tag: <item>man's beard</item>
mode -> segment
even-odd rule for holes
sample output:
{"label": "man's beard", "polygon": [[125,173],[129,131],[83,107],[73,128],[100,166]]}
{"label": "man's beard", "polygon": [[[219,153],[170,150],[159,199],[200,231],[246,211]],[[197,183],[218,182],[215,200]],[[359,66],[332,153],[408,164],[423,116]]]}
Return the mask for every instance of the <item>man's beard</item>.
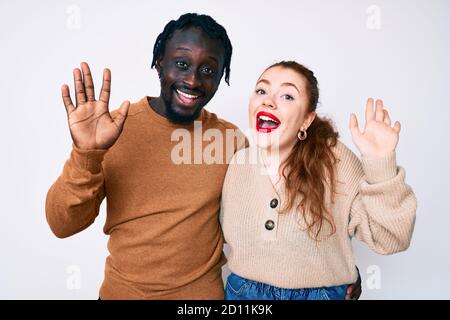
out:
{"label": "man's beard", "polygon": [[200,113],[201,113],[202,109],[201,107],[198,107],[193,114],[189,115],[180,114],[180,113],[175,110],[170,101],[163,100],[166,107],[166,116],[168,120],[174,123],[181,124],[189,124],[196,120]]}

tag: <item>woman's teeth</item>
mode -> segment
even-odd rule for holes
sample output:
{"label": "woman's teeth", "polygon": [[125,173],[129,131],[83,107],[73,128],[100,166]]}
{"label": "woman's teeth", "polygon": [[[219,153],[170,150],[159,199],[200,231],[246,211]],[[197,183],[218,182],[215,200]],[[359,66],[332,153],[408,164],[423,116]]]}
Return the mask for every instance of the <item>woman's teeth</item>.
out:
{"label": "woman's teeth", "polygon": [[261,115],[263,116],[258,117],[262,120],[265,121],[271,121],[277,123],[276,121],[275,121],[271,118],[267,116]]}
{"label": "woman's teeth", "polygon": [[262,115],[258,117],[258,123],[260,128],[265,129],[273,129],[279,126],[279,123],[271,118],[267,116]]}

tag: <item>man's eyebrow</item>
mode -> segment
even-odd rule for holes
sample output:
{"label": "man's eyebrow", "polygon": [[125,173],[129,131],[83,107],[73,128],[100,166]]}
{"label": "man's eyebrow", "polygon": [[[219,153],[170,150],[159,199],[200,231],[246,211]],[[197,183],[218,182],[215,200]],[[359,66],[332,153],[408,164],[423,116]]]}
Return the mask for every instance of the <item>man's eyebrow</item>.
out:
{"label": "man's eyebrow", "polygon": [[[193,52],[192,51],[192,49],[185,47],[177,47],[176,50],[185,51]],[[208,56],[209,59],[210,57],[210,59],[215,61],[218,65],[219,63],[219,62],[217,58],[213,56]]]}
{"label": "man's eyebrow", "polygon": [[219,63],[219,62],[217,58],[213,56],[208,56],[208,59],[209,57],[212,61],[213,59],[218,65]]}

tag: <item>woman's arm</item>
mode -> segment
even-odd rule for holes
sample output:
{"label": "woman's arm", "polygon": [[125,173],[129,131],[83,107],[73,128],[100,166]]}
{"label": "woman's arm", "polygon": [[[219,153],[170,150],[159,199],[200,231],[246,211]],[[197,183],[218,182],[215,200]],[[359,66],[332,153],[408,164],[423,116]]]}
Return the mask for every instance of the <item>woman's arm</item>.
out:
{"label": "woman's arm", "polygon": [[362,179],[359,189],[353,200],[350,211],[350,219],[348,227],[349,235],[366,243],[371,249],[380,254],[391,254],[405,250],[409,247],[414,227],[417,203],[416,198],[410,186],[405,183],[405,172],[403,168],[395,166],[395,152],[381,159],[363,160],[362,164],[365,175]]}
{"label": "woman's arm", "polygon": [[379,99],[374,106],[374,101],[371,97],[367,102],[365,115],[366,123],[363,132],[359,130],[358,121],[353,113],[350,118],[350,128],[353,141],[361,153],[362,159],[362,168],[364,175],[361,179],[358,191],[353,200],[350,211],[350,220],[348,228],[349,234],[365,242],[375,251],[382,254],[389,254],[404,250],[409,246],[414,226],[417,203],[416,198],[410,187],[405,182],[405,172],[403,168],[397,166],[395,156],[395,149],[398,143],[401,126],[398,121],[392,126],[388,112],[383,107],[383,102]]}

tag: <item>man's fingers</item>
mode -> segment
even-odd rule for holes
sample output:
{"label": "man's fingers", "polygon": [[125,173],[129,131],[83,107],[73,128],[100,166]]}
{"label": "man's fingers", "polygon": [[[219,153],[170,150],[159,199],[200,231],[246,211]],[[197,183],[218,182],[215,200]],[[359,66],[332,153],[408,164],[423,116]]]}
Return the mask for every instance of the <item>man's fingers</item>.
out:
{"label": "man's fingers", "polygon": [[70,92],[69,87],[65,84],[64,84],[61,89],[63,102],[66,109],[67,114],[69,115],[75,108],[75,106],[74,106],[70,96]]}
{"label": "man's fingers", "polygon": [[94,86],[91,73],[89,66],[86,62],[82,62],[81,65],[82,70],[83,74],[83,78],[85,90],[87,101],[95,101],[95,97]]}
{"label": "man's fingers", "polygon": [[80,69],[76,68],[73,72],[75,88],[75,93],[77,106],[79,105],[77,104],[82,104],[86,103],[85,89],[83,83]]}
{"label": "man's fingers", "polygon": [[347,289],[345,297],[345,300],[354,300],[356,295],[356,291],[358,290],[354,289],[354,284],[352,285],[350,285]]}
{"label": "man's fingers", "polygon": [[130,102],[128,101],[124,101],[121,105],[119,109],[118,113],[114,120],[115,123],[120,130],[122,130],[123,125],[127,117],[128,112],[130,104]]}
{"label": "man's fingers", "polygon": [[345,300],[358,300],[361,295],[362,291],[360,287],[353,288],[353,286],[349,286],[346,292]]}
{"label": "man's fingers", "polygon": [[346,295],[349,296],[352,294],[353,290],[353,286],[351,285],[349,285],[346,291]]}
{"label": "man's fingers", "polygon": [[370,98],[367,100],[365,112],[365,117],[366,123],[372,120],[375,120],[374,103],[374,99],[372,98]]}
{"label": "man's fingers", "polygon": [[379,99],[377,99],[376,103],[375,120],[380,122],[384,120],[383,101]]}
{"label": "man's fingers", "polygon": [[358,300],[360,297],[362,293],[362,290],[360,289],[358,289],[354,291],[351,295],[351,299],[354,300]]}
{"label": "man's fingers", "polygon": [[111,74],[110,70],[106,68],[103,73],[103,79],[102,86],[100,94],[99,100],[107,104],[109,104],[110,95],[111,85]]}

